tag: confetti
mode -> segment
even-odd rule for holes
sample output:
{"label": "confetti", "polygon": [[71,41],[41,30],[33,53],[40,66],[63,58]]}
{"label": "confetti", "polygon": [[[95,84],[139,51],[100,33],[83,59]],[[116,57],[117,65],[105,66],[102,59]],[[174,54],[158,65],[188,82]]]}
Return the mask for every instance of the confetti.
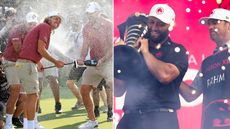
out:
{"label": "confetti", "polygon": [[186,12],[188,13],[192,11],[191,10],[190,8],[186,8]]}
{"label": "confetti", "polygon": [[225,66],[221,66],[221,69],[224,70],[227,68]]}
{"label": "confetti", "polygon": [[203,73],[199,73],[199,77],[203,77]]}
{"label": "confetti", "polygon": [[174,50],[176,51],[174,52],[178,52],[176,53],[180,52],[180,48],[178,47],[177,46]]}

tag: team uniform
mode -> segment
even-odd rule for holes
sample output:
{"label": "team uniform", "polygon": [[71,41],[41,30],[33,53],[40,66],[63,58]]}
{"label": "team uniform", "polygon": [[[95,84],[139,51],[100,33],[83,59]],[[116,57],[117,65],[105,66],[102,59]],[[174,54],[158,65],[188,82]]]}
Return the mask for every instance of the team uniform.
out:
{"label": "team uniform", "polygon": [[[197,90],[203,93],[203,114],[202,129],[229,129],[230,127],[230,88],[229,84],[230,76],[230,60],[229,62],[230,50],[226,43],[224,46],[226,46],[223,50],[215,51],[215,53],[204,60],[201,68],[192,84],[192,88],[193,87]],[[227,43],[230,44],[230,41]]]}
{"label": "team uniform", "polygon": [[140,71],[140,79],[134,79],[131,81],[127,82],[126,87],[126,95],[123,108],[124,114],[117,127],[117,129],[168,129],[170,126],[170,129],[179,129],[178,121],[177,116],[177,111],[180,107],[179,92],[179,87],[182,80],[188,67],[188,56],[186,53],[186,49],[181,45],[173,42],[169,39],[161,44],[161,48],[157,49],[149,46],[149,50],[157,59],[167,63],[173,64],[177,67],[180,72],[179,76],[169,84],[164,84],[160,83],[157,79],[148,69],[146,65],[144,66],[143,71]]}
{"label": "team uniform", "polygon": [[[82,30],[79,32],[69,32],[67,35],[67,39],[68,37],[70,41],[73,41],[74,45],[73,43],[73,47],[69,48],[71,49],[65,54],[70,57],[74,57],[74,59],[79,59],[83,43],[83,37]],[[78,67],[72,66],[72,67],[68,76],[68,80],[76,80],[78,82],[82,76],[83,74],[83,73],[87,67],[83,66]],[[102,89],[102,85],[105,85],[105,81],[104,80],[100,82],[103,82],[98,84],[101,84],[97,86],[100,88],[98,89]],[[90,58],[88,54],[85,60],[89,60]]]}
{"label": "team uniform", "polygon": [[40,40],[44,41],[46,44],[46,49],[48,49],[49,45],[51,31],[51,27],[46,23],[41,23],[32,29],[26,36],[23,43],[19,57],[19,58],[16,63],[16,67],[18,71],[19,77],[26,92],[26,93],[30,94],[31,93],[38,93],[39,90],[38,77],[37,65],[35,64],[37,63],[41,60],[42,56],[38,53],[37,48],[38,46],[37,41]]}
{"label": "team uniform", "polygon": [[[16,52],[14,47],[18,45],[18,46],[22,46],[22,45],[24,38],[28,31],[25,24],[20,24],[18,25],[17,25],[10,30],[9,37],[8,41],[7,46],[3,54],[3,65],[7,82],[8,82],[8,85],[14,87],[12,86],[20,84],[19,76],[16,69],[15,65],[19,55],[19,52]],[[18,118],[9,118],[9,115],[7,111],[6,113],[6,121],[5,128],[6,128],[12,125],[10,123],[11,119],[14,125],[15,124],[14,122],[18,120],[19,126],[22,125]],[[23,88],[20,86],[21,93],[24,92]],[[8,93],[1,93],[2,97]],[[19,102],[19,100],[17,101],[17,98],[12,97],[17,102]],[[14,93],[14,89],[12,89],[11,94]],[[8,111],[11,107],[6,107]],[[4,81],[4,77],[3,80],[1,81]],[[8,95],[7,99],[9,97]],[[0,84],[3,85],[5,84]],[[10,99],[12,99],[11,97]],[[10,100],[9,102],[11,102]],[[10,103],[9,104],[10,106]]]}
{"label": "team uniform", "polygon": [[3,62],[4,67],[6,74],[6,75],[9,85],[18,84],[20,84],[19,78],[16,70],[15,65],[19,55],[19,53],[15,52],[13,44],[13,42],[17,42],[21,44],[19,45],[22,45],[24,39],[26,34],[27,34],[27,29],[26,31],[25,26],[24,24],[20,24],[13,28],[12,29],[10,32],[7,46],[3,54],[4,59]]}
{"label": "team uniform", "polygon": [[[89,46],[90,52],[90,59],[99,60],[105,56],[109,51],[112,51],[112,30],[112,26],[111,22],[103,19],[102,21],[101,19],[100,25],[99,25],[95,27],[89,24],[86,24],[83,29],[83,32],[84,42],[82,51],[87,51],[89,50],[84,50],[84,45],[87,46]],[[86,70],[84,72],[82,76],[83,76],[82,84],[86,84],[93,85],[94,87],[98,87],[97,86],[103,78],[107,81],[105,82],[112,82],[112,76],[113,78],[112,71],[112,57],[109,59],[108,59],[104,62],[98,67],[96,68],[93,66],[88,66]],[[111,44],[111,48],[110,46]]]}

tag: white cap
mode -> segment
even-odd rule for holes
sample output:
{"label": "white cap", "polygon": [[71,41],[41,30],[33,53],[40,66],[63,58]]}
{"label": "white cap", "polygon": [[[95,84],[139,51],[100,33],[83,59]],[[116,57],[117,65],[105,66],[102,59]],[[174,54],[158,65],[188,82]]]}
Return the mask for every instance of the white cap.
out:
{"label": "white cap", "polygon": [[218,8],[214,9],[211,13],[209,17],[204,17],[200,18],[200,23],[203,24],[207,25],[207,21],[210,19],[214,19],[227,21],[230,22],[230,11],[222,8]]}
{"label": "white cap", "polygon": [[16,14],[17,10],[12,7],[7,8],[9,7],[5,7],[5,16],[8,17]]}
{"label": "white cap", "polygon": [[57,16],[62,19],[60,20],[63,20],[63,18],[59,12],[55,11],[52,11],[48,13],[48,17]]}
{"label": "white cap", "polygon": [[13,13],[16,13],[17,11],[15,8],[11,7],[5,7],[5,12],[10,11]]}
{"label": "white cap", "polygon": [[26,19],[27,23],[33,22],[38,23],[38,17],[37,13],[33,12],[29,12],[28,14],[27,12]]}
{"label": "white cap", "polygon": [[88,3],[86,8],[86,12],[91,13],[93,13],[97,11],[101,11],[101,6],[96,2],[92,2]]}
{"label": "white cap", "polygon": [[149,15],[149,16],[153,16],[159,19],[163,22],[167,24],[174,24],[175,20],[175,13],[173,9],[169,6],[166,4],[155,4],[151,9]]}

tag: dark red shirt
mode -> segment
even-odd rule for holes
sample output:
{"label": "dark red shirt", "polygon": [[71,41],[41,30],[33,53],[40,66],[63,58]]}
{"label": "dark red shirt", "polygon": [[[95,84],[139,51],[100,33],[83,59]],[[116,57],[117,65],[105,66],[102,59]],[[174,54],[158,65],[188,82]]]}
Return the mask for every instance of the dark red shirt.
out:
{"label": "dark red shirt", "polygon": [[19,59],[25,59],[33,61],[35,63],[39,62],[40,61],[42,57],[39,53],[37,49],[38,49],[38,40],[41,40],[45,42],[46,44],[45,48],[48,49],[49,45],[51,31],[51,27],[46,23],[41,23],[35,27],[29,32],[28,33],[25,38],[21,50],[19,57]]}
{"label": "dark red shirt", "polygon": [[9,37],[8,41],[7,46],[3,54],[4,58],[7,60],[11,61],[16,62],[17,58],[18,60],[19,53],[16,52],[13,45],[13,41],[17,41],[18,42],[22,45],[24,39],[26,34],[28,31],[27,32],[26,28],[24,24],[20,24],[18,25],[17,25],[11,29],[9,33]]}
{"label": "dark red shirt", "polygon": [[[88,50],[90,50],[90,58],[98,60],[102,58],[108,53],[111,51],[112,51],[112,45],[113,47],[112,41],[113,43],[112,34],[112,23],[110,20],[100,17],[102,18],[98,19],[97,23],[88,23],[84,26],[83,31],[83,46],[82,52],[83,57],[86,57]],[[88,47],[83,47],[85,46],[87,46]]]}

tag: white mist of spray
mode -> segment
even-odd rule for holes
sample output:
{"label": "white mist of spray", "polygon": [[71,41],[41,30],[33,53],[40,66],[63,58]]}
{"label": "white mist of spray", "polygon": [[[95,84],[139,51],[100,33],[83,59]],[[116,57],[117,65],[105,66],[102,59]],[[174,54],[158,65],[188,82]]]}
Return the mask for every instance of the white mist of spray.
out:
{"label": "white mist of spray", "polygon": [[[66,35],[69,32],[73,22],[77,21],[81,21],[83,25],[87,22],[88,19],[87,19],[85,11],[86,5],[93,0],[48,0],[37,0],[33,1],[29,0],[26,0],[19,2],[17,7],[16,8],[18,12],[18,17],[16,18],[21,20],[19,21],[21,21],[25,20],[25,16],[28,12],[32,11],[37,13],[39,15],[39,19],[40,23],[48,16],[48,12],[55,11],[59,12],[62,15],[63,19],[61,24],[54,32],[51,36],[50,47],[54,48],[55,49],[65,56],[70,59],[75,59],[73,58],[77,56],[71,57],[70,55],[66,55],[70,49],[74,47],[74,43],[67,38]],[[94,0],[100,4],[103,10],[103,13],[111,19],[112,19],[113,14],[112,16],[113,11],[111,10],[112,8],[112,0]]]}

